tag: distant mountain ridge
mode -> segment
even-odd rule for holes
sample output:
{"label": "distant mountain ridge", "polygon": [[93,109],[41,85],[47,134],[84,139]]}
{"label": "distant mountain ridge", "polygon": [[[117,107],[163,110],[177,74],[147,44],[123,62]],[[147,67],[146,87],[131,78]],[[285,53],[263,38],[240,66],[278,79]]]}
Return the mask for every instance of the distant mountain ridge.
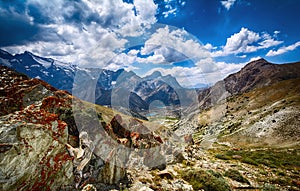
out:
{"label": "distant mountain ridge", "polygon": [[149,104],[156,99],[162,102],[168,106],[179,106],[180,104],[178,95],[176,95],[176,90],[180,91],[184,90],[173,76],[170,75],[164,76],[159,72],[155,72],[151,75],[147,76],[143,78],[138,76],[134,72],[121,69],[114,71],[96,68],[81,68],[73,64],[60,62],[50,58],[43,58],[27,51],[21,54],[12,55],[4,50],[0,50],[0,64],[14,69],[29,76],[29,77],[41,79],[47,82],[51,85],[59,89],[71,92],[81,99],[93,102],[94,100],[96,104],[110,106],[123,107],[133,111],[136,117],[145,118],[136,113],[142,109],[146,111],[149,107]]}
{"label": "distant mountain ridge", "polygon": [[230,92],[231,94],[235,94],[245,92],[257,88],[263,87],[279,81],[298,78],[300,77],[300,62],[284,64],[273,64],[269,62],[264,59],[259,59],[248,64],[238,72],[234,74],[229,75],[228,77],[224,79],[226,90]]}
{"label": "distant mountain ridge", "polygon": [[283,64],[274,64],[269,62],[262,58],[255,61],[250,62],[245,66],[238,72],[230,75],[223,80],[218,82],[213,86],[200,91],[198,99],[201,104],[203,108],[214,105],[215,103],[224,99],[229,96],[247,92],[252,90],[256,88],[261,88],[281,81],[286,80],[300,78],[300,62],[291,63]]}

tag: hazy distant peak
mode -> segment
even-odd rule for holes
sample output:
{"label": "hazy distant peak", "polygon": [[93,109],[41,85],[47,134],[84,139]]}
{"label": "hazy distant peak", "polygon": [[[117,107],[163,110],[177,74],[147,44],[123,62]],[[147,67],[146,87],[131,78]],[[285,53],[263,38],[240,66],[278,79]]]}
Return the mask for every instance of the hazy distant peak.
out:
{"label": "hazy distant peak", "polygon": [[154,71],[153,73],[145,77],[147,79],[155,79],[161,77],[162,77],[162,76],[161,72],[157,71]]}

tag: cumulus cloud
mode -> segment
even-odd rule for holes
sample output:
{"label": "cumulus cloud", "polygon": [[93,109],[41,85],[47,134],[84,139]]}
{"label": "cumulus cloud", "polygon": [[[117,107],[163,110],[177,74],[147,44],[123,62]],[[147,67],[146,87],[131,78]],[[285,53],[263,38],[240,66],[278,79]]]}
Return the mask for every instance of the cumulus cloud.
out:
{"label": "cumulus cloud", "polygon": [[212,44],[208,43],[204,45],[204,49],[205,48],[210,51],[218,48],[216,46],[215,48]]}
{"label": "cumulus cloud", "polygon": [[221,4],[228,10],[233,6],[236,0],[223,0],[225,1],[221,1]]}
{"label": "cumulus cloud", "polygon": [[119,37],[113,32],[107,30],[100,27],[95,23],[88,26],[85,26],[86,29],[84,30],[72,25],[67,24],[61,25],[48,25],[48,27],[57,35],[55,36],[61,40],[53,41],[41,41],[33,42],[29,44],[9,46],[4,48],[13,53],[17,53],[21,52],[25,50],[30,51],[36,54],[47,57],[51,57],[64,62],[71,62],[79,65],[83,67],[105,67],[109,62],[113,58],[118,54],[113,50],[122,50],[127,41],[127,40]]}
{"label": "cumulus cloud", "polygon": [[147,55],[153,53],[156,55],[160,54],[165,57],[167,61],[172,62],[177,62],[182,61],[186,59],[197,59],[210,57],[210,52],[202,45],[195,39],[191,38],[191,37],[185,30],[179,29],[171,29],[167,26],[163,28],[160,28],[146,41],[144,46],[141,51],[142,55]]}
{"label": "cumulus cloud", "polygon": [[127,54],[123,53],[117,56],[117,58],[113,59],[112,62],[121,66],[127,66],[131,63],[137,63],[144,64],[142,63],[157,64],[168,64],[172,65],[173,63],[185,61],[190,60],[197,62],[197,60],[210,57],[210,52],[201,44],[189,34],[185,30],[181,29],[174,28],[170,29],[168,26],[157,29],[144,43],[140,50],[130,50]]}
{"label": "cumulus cloud", "polygon": [[[152,64],[152,69],[144,75],[149,75],[155,71],[161,71],[165,76],[169,74],[176,77],[180,84],[185,87],[192,87],[198,84],[213,84],[234,72],[238,71],[245,64],[237,64],[221,62],[217,62],[212,58],[208,49],[216,49],[210,44],[202,45],[201,43],[188,34],[185,30],[174,28],[170,28],[167,26],[156,30],[139,50],[133,49],[126,53],[121,53],[114,58],[109,66],[114,68],[119,67],[123,67],[128,68],[132,66],[132,63],[136,63],[134,66],[143,67],[143,63]],[[186,67],[173,65],[174,62],[180,62],[188,60],[192,62],[193,66]],[[163,68],[158,64],[164,64]],[[165,64],[169,65],[167,68]]]}
{"label": "cumulus cloud", "polygon": [[259,34],[256,33],[247,29],[248,28],[241,28],[240,32],[234,34],[230,37],[228,38],[226,43],[222,51],[217,52],[221,55],[226,55],[234,53],[235,54],[243,52],[251,52],[253,48],[253,46],[249,46],[255,42],[257,42],[260,38]]}
{"label": "cumulus cloud", "polygon": [[232,35],[231,37],[227,38],[227,40],[225,46],[220,50],[212,52],[213,57],[226,56],[232,54],[242,54],[246,53],[255,52],[261,49],[264,49],[279,45],[279,44],[283,43],[283,41],[279,41],[275,39],[270,35],[268,33],[264,33],[260,34],[243,27],[242,27],[240,31],[239,32]]}
{"label": "cumulus cloud", "polygon": [[[263,33],[261,37],[262,41],[257,44],[261,45],[256,48],[261,49],[269,48],[275,46],[276,46],[283,43],[283,41],[279,41],[274,39],[271,35],[267,33]],[[277,31],[274,31],[274,34],[278,34]]]}
{"label": "cumulus cloud", "polygon": [[[156,17],[157,5],[151,0],[134,0],[133,3],[127,3],[120,0],[104,0],[100,1],[94,0],[63,1],[59,0],[48,1],[29,0],[25,1],[16,1],[18,5],[13,6],[9,3],[1,1],[0,13],[2,18],[13,18],[0,33],[0,47],[14,53],[18,53],[27,50],[39,55],[51,57],[66,62],[73,62],[80,65],[87,66],[94,66],[103,67],[122,50],[127,42],[126,37],[135,37],[143,34],[146,29],[156,22]],[[0,19],[1,23],[5,22]]]}
{"label": "cumulus cloud", "polygon": [[[164,76],[169,74],[175,77],[182,86],[187,87],[193,87],[199,84],[213,84],[229,75],[230,74],[238,71],[246,64],[244,63],[239,64],[220,62],[216,62],[213,58],[208,50],[215,49],[211,44],[202,45],[200,42],[190,36],[185,30],[165,27],[156,30],[139,50],[133,49],[126,53],[122,53],[116,56],[108,66],[108,69],[120,68],[120,67],[132,69],[132,64],[136,62],[135,66],[143,67],[143,63],[152,64],[152,69],[144,75],[149,75],[155,71],[160,71]],[[194,63],[193,66],[186,67],[173,65],[174,62],[179,62],[186,61],[189,60]],[[158,64],[164,64],[163,68]],[[167,63],[170,67],[165,67]]]}
{"label": "cumulus cloud", "polygon": [[272,56],[275,56],[283,54],[289,51],[293,51],[294,50],[298,47],[300,46],[300,41],[297,42],[289,46],[285,46],[281,47],[277,50],[271,50],[265,55],[270,57]]}
{"label": "cumulus cloud", "polygon": [[137,12],[138,18],[139,16],[141,20],[148,24],[152,24],[156,22],[156,18],[155,15],[157,11],[157,5],[151,0],[135,0],[134,3]]}

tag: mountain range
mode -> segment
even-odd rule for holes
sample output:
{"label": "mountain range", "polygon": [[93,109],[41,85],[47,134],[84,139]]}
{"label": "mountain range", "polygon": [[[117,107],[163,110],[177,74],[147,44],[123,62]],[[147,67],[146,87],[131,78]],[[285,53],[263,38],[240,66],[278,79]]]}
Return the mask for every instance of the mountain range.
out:
{"label": "mountain range", "polygon": [[[80,99],[106,106],[113,107],[126,113],[143,119],[147,119],[145,116],[148,112],[150,104],[155,100],[159,100],[165,106],[177,107],[190,105],[193,100],[188,98],[192,95],[191,91],[180,86],[176,79],[172,75],[163,76],[160,72],[156,72],[143,78],[138,76],[134,72],[121,69],[114,71],[96,68],[81,68],[73,64],[60,62],[50,58],[44,58],[33,54],[27,51],[21,54],[12,55],[4,50],[0,50],[0,64],[14,69],[33,78],[41,79],[58,89],[65,90],[71,93]],[[182,97],[186,97],[186,99],[179,99]],[[140,114],[142,111],[143,115]]]}

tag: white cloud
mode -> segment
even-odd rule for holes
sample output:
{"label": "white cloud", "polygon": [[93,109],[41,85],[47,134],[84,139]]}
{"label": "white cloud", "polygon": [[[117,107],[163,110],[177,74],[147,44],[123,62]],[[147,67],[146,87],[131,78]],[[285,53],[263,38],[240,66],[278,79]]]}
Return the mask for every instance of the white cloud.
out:
{"label": "white cloud", "polygon": [[225,54],[233,53],[248,52],[250,48],[249,44],[250,45],[259,40],[260,39],[259,34],[256,33],[247,29],[248,28],[241,28],[240,32],[235,34],[228,38],[225,46],[223,49]]}
{"label": "white cloud", "polygon": [[186,1],[184,0],[164,0],[164,1],[160,3],[161,8],[159,8],[163,10],[162,15],[163,15],[165,19],[166,18],[170,16],[176,16],[177,14],[180,10],[180,9],[186,5]]}
{"label": "white cloud", "polygon": [[[160,28],[153,34],[150,37],[145,43],[144,47],[142,47],[140,51],[136,50],[130,50],[127,54],[123,53],[117,56],[113,61],[113,66],[116,67],[117,65],[125,67],[130,67],[134,63],[140,63],[143,68],[143,63],[162,64],[171,64],[168,69],[160,67],[159,65],[153,65],[153,68],[144,75],[149,75],[155,71],[160,71],[165,75],[171,74],[171,75],[176,77],[179,83],[183,86],[188,87],[192,87],[198,84],[213,84],[218,81],[223,79],[230,74],[238,71],[245,65],[244,63],[238,64],[219,62],[215,62],[213,58],[212,58],[208,49],[214,49],[214,47],[210,44],[203,45],[195,39],[189,36],[187,32],[181,29],[170,29],[168,26],[163,28]],[[194,66],[190,67],[176,66],[172,66],[173,62],[178,62],[187,59],[194,61]],[[144,57],[139,57],[140,53]]]}
{"label": "white cloud", "polygon": [[270,56],[268,57],[273,56],[280,55],[286,53],[286,52],[295,50],[296,48],[300,46],[300,41],[297,42],[291,45],[286,47],[286,46],[281,47],[277,50],[270,50],[266,55],[266,56]]}
{"label": "white cloud", "polygon": [[280,31],[274,31],[274,35],[272,36],[277,37],[278,35],[279,33],[280,35]]}
{"label": "white cloud", "polygon": [[75,26],[67,24],[59,25],[55,24],[46,26],[49,28],[62,40],[58,41],[51,41],[47,42],[43,41],[34,42],[26,45],[5,47],[6,49],[16,53],[26,50],[45,57],[49,57],[65,62],[71,62],[79,65],[83,67],[105,67],[109,62],[113,58],[118,54],[114,50],[122,49],[128,40],[118,37],[115,33],[103,28],[98,26],[96,23],[92,23],[90,26],[85,26],[86,30],[82,30]]}
{"label": "white cloud", "polygon": [[192,39],[190,35],[186,31],[181,29],[177,29],[173,30],[167,26],[163,28],[159,28],[145,43],[145,45],[140,52],[145,55],[153,53],[156,54],[160,54],[164,56],[167,61],[169,60],[173,62],[182,61],[181,59],[197,59],[210,57],[210,54],[203,45],[200,44],[196,39]]}
{"label": "white cloud", "polygon": [[275,46],[276,46],[283,43],[283,41],[279,41],[272,39],[265,39],[264,41],[260,42],[259,43],[260,46],[257,47],[257,49],[262,49],[269,48]]}
{"label": "white cloud", "polygon": [[134,0],[134,4],[137,12],[137,14],[141,19],[142,20],[147,22],[147,24],[152,24],[156,22],[156,18],[155,15],[157,11],[157,5],[151,0]]}
{"label": "white cloud", "polygon": [[163,55],[159,54],[155,54],[146,58],[137,58],[137,62],[142,63],[146,63],[159,64],[166,63],[166,61]]}
{"label": "white cloud", "polygon": [[[65,1],[57,0],[49,1],[28,0],[26,4],[28,11],[32,6],[41,11],[38,16],[31,16],[33,12],[27,11],[28,16],[32,17],[33,24],[38,25],[41,30],[38,41],[26,44],[3,47],[7,50],[11,50],[12,53],[19,53],[27,50],[39,55],[50,57],[66,62],[72,62],[81,66],[98,67],[105,67],[111,59],[117,56],[118,51],[123,49],[128,41],[124,38],[131,37],[135,37],[144,33],[144,31],[156,22],[156,17],[157,5],[151,0],[134,0],[133,4],[124,2],[121,0],[100,0]],[[43,19],[43,22],[38,21]]]}
{"label": "white cloud", "polygon": [[255,61],[261,59],[261,57],[259,56],[255,57],[253,57],[248,61],[250,62]]}
{"label": "white cloud", "polygon": [[[272,38],[272,36],[267,33],[263,33],[261,37],[261,39],[262,39],[264,40],[258,43],[260,46],[259,45],[258,49],[267,48],[274,46],[276,46],[282,43],[283,43],[283,41],[279,41]],[[274,31],[274,35],[275,34],[279,31]]]}
{"label": "white cloud", "polygon": [[171,9],[162,13],[166,19],[169,15],[177,14],[176,13],[177,9],[176,8],[172,8],[174,9]]}
{"label": "white cloud", "polygon": [[[134,63],[145,64],[143,63],[152,64],[169,64],[171,65],[175,62],[179,62],[187,60],[190,60],[196,63],[201,59],[202,61],[206,59],[207,61],[211,57],[209,51],[201,44],[183,29],[171,28],[171,29],[167,26],[162,28],[158,28],[149,38],[144,44],[141,50],[130,50],[127,54],[123,53],[115,57],[112,61],[115,65],[119,65],[121,67],[128,67]],[[139,53],[142,55],[140,57]]]}
{"label": "white cloud", "polygon": [[204,45],[204,49],[205,48],[210,51],[210,50],[217,49],[217,47],[214,47],[212,44],[208,43]]}
{"label": "white cloud", "polygon": [[264,33],[260,34],[243,27],[242,27],[240,31],[239,32],[232,35],[231,37],[227,38],[227,41],[224,47],[220,50],[212,52],[212,56],[217,57],[222,56],[226,56],[232,54],[236,54],[234,55],[255,52],[261,49],[264,49],[279,45],[280,44],[284,42],[282,41],[278,41],[271,37],[268,33]]}
{"label": "white cloud", "polygon": [[166,62],[164,57],[163,56],[159,54],[155,54],[144,58],[145,57],[138,57],[138,55],[137,55],[139,51],[137,50],[132,50],[127,53],[122,53],[117,55],[110,61],[108,65],[105,66],[106,69],[111,69],[111,64],[115,65],[113,66],[118,66],[118,68],[127,68],[131,66],[132,66],[133,63],[137,63],[144,64],[142,63],[159,64],[164,63]]}
{"label": "white cloud", "polygon": [[233,6],[236,0],[223,0],[225,1],[221,1],[221,4],[228,10]]}
{"label": "white cloud", "polygon": [[236,57],[242,58],[246,58],[248,56],[246,55],[241,55]]}

